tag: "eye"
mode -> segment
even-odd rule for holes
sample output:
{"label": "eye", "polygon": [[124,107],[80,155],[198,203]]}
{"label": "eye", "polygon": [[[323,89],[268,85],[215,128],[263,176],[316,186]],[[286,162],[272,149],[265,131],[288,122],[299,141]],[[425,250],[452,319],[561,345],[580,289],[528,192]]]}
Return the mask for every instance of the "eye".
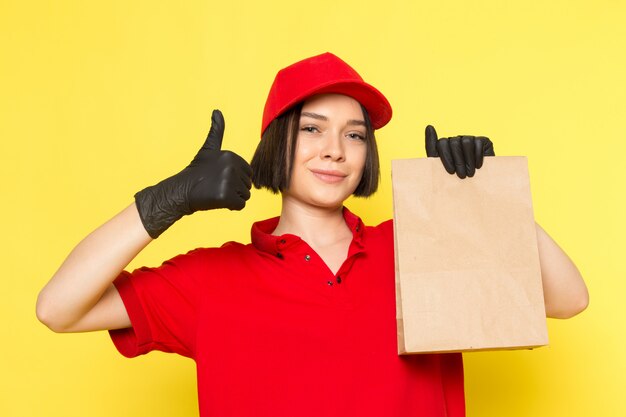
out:
{"label": "eye", "polygon": [[364,141],[365,139],[365,135],[361,133],[356,132],[352,132],[347,135],[350,139]]}
{"label": "eye", "polygon": [[309,125],[305,125],[300,127],[300,130],[309,133],[314,133],[319,132],[319,129],[315,126]]}

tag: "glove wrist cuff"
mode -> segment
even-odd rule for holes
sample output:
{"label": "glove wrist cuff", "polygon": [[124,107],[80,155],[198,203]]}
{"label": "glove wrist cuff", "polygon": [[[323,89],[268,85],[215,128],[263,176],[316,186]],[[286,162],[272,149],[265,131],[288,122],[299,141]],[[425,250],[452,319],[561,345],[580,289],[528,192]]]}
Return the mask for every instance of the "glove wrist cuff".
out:
{"label": "glove wrist cuff", "polygon": [[134,197],[136,206],[143,225],[147,232],[153,239],[157,238],[174,223],[187,213],[179,208],[175,201],[171,201],[159,195],[158,183],[157,185],[148,187],[136,193]]}

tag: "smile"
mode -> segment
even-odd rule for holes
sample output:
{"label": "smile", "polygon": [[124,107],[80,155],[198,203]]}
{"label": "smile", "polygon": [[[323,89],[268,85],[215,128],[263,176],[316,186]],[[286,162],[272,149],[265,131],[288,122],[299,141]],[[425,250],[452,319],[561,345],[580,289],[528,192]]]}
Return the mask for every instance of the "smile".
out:
{"label": "smile", "polygon": [[311,170],[314,176],[326,183],[332,184],[340,182],[346,178],[348,175],[340,171],[330,170]]}

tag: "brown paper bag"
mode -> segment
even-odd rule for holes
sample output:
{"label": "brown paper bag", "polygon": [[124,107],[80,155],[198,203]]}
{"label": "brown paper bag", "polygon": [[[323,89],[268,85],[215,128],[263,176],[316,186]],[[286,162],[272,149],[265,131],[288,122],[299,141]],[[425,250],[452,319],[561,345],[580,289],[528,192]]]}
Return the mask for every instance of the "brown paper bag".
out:
{"label": "brown paper bag", "polygon": [[522,348],[537,347],[548,343],[545,311],[526,157],[489,157],[473,178],[460,179],[447,173],[438,158],[392,160],[396,273],[398,346],[400,354]]}

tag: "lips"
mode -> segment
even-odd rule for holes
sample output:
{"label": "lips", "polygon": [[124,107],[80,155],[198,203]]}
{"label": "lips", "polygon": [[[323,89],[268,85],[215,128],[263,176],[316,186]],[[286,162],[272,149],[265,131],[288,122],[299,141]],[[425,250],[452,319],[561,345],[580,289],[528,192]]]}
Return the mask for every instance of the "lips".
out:
{"label": "lips", "polygon": [[311,169],[312,174],[317,178],[326,183],[332,184],[340,182],[346,178],[347,174],[337,170],[329,170]]}

